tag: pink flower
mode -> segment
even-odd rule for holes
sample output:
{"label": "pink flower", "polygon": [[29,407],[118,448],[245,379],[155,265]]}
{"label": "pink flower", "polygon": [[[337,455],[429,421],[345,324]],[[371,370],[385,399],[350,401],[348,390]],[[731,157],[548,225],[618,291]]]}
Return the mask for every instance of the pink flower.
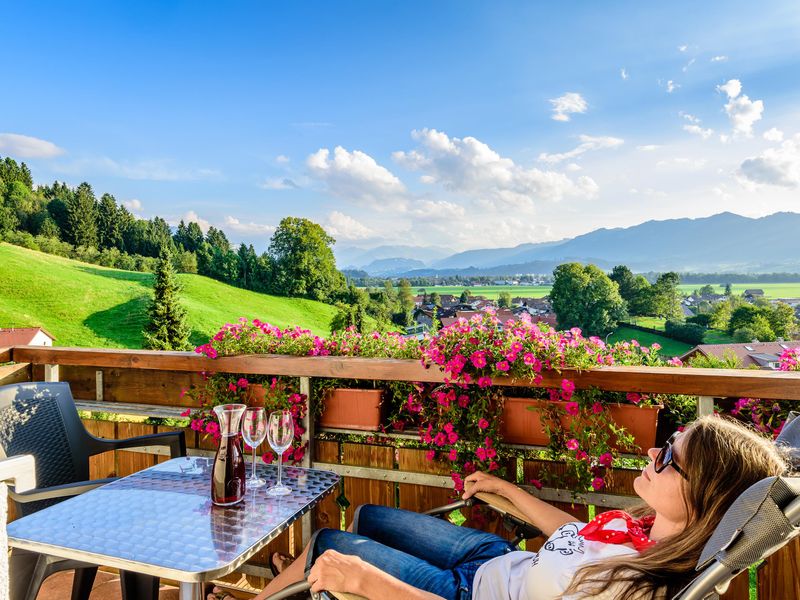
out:
{"label": "pink flower", "polygon": [[179,416],[186,417],[190,416],[192,410],[187,408],[186,410],[179,414],[181,415]]}
{"label": "pink flower", "polygon": [[219,427],[218,423],[212,421],[205,424],[205,433],[214,435],[219,433]]}
{"label": "pink flower", "polygon": [[495,461],[491,461],[488,468],[488,471],[494,471],[499,469],[499,464]]}
{"label": "pink flower", "polygon": [[457,401],[460,408],[466,408],[469,402],[469,396],[463,394],[459,396]]}
{"label": "pink flower", "polygon": [[248,380],[244,378],[240,378],[237,382],[237,386],[240,388],[245,389],[248,387]]}
{"label": "pink flower", "polygon": [[579,444],[578,440],[573,438],[573,439],[568,440],[566,443],[566,447],[570,450],[576,450],[579,448]]}
{"label": "pink flower", "polygon": [[596,491],[602,490],[605,486],[605,482],[603,478],[601,477],[597,477],[592,480],[591,484],[593,489]]}
{"label": "pink flower", "polygon": [[492,385],[492,380],[490,377],[486,376],[481,376],[483,377],[479,377],[477,383],[480,388],[484,388],[493,386]]}
{"label": "pink flower", "polygon": [[486,366],[487,362],[485,353],[481,351],[475,351],[470,357],[470,359],[475,368],[482,368]]}
{"label": "pink flower", "polygon": [[589,456],[588,453],[582,450],[577,450],[575,456],[576,460],[587,460]]}
{"label": "pink flower", "polygon": [[228,390],[232,392],[237,392],[238,389],[235,383],[229,383],[228,386]]}
{"label": "pink flower", "polygon": [[561,385],[562,390],[568,394],[572,394],[573,393],[575,389],[575,385],[572,381],[565,379],[563,379]]}
{"label": "pink flower", "polygon": [[567,402],[564,408],[567,413],[572,416],[577,416],[580,411],[579,406],[577,402]]}
{"label": "pink flower", "polygon": [[497,370],[505,372],[509,371],[510,367],[508,362],[506,361],[499,361],[501,362],[497,362],[495,366]]}
{"label": "pink flower", "polygon": [[433,461],[435,457],[435,453],[436,454],[434,450],[430,450],[426,452],[425,456],[428,461]]}
{"label": "pink flower", "polygon": [[637,404],[641,402],[642,398],[640,394],[631,392],[626,394],[626,397],[628,401],[634,403],[632,404]]}
{"label": "pink flower", "polygon": [[301,446],[295,449],[293,455],[293,459],[298,462],[302,460],[304,458],[305,454],[305,447]]}
{"label": "pink flower", "polygon": [[275,459],[275,455],[270,451],[267,452],[261,456],[261,459],[264,463],[269,464],[273,463]]}
{"label": "pink flower", "polygon": [[661,345],[656,342],[655,342],[651,344],[651,348],[653,351],[657,351],[661,349],[662,347]]}
{"label": "pink flower", "polygon": [[435,445],[440,446],[440,447],[444,445],[446,443],[447,439],[446,435],[444,433],[440,432],[435,436],[434,441]]}
{"label": "pink flower", "polygon": [[448,441],[451,445],[456,443],[459,439],[459,435],[455,432],[450,432],[448,435]]}
{"label": "pink flower", "polygon": [[475,453],[477,457],[480,461],[486,461],[487,458],[486,453],[486,449],[482,447],[478,447],[477,449],[476,447]]}
{"label": "pink flower", "polygon": [[454,448],[449,451],[448,455],[448,459],[451,461],[456,461],[458,457],[458,454],[456,449]]}
{"label": "pink flower", "polygon": [[604,409],[602,404],[598,402],[595,402],[592,406],[592,410],[593,414],[598,414],[602,413]]}
{"label": "pink flower", "polygon": [[543,485],[541,481],[537,479],[530,479],[529,484],[540,490],[542,489]]}
{"label": "pink flower", "polygon": [[528,353],[524,354],[523,359],[524,364],[529,365],[533,365],[535,360],[536,360],[535,356],[531,353]]}
{"label": "pink flower", "polygon": [[602,454],[598,457],[598,463],[603,466],[610,467],[613,461],[613,457],[611,453],[606,452]]}
{"label": "pink flower", "polygon": [[673,357],[667,361],[670,365],[674,366],[679,367],[683,365],[682,361],[677,357]]}
{"label": "pink flower", "polygon": [[190,426],[192,430],[197,431],[201,431],[203,430],[203,426],[204,424],[202,419],[194,419],[193,421],[192,419]]}
{"label": "pink flower", "polygon": [[483,430],[489,427],[489,422],[488,420],[484,418],[480,418],[477,424],[479,428],[479,429]]}

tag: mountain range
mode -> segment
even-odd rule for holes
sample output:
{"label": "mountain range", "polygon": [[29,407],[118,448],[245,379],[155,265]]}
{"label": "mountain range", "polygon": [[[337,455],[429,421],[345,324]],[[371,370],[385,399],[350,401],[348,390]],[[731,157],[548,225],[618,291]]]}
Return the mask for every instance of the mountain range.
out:
{"label": "mountain range", "polygon": [[572,261],[595,264],[606,269],[618,264],[625,264],[636,272],[657,271],[762,273],[767,272],[800,272],[800,213],[783,212],[752,218],[725,212],[704,218],[683,218],[657,221],[653,220],[625,228],[601,228],[576,237],[553,242],[527,243],[508,248],[487,248],[447,254],[447,249],[440,247],[383,246],[373,249],[343,249],[337,253],[338,265],[362,269],[375,276],[476,275],[510,275],[520,273],[549,273],[558,264]]}

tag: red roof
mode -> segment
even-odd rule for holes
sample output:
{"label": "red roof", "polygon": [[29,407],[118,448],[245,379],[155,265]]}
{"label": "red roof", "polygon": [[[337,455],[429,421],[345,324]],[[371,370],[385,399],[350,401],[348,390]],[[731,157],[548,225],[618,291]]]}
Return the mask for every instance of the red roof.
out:
{"label": "red roof", "polygon": [[53,340],[55,340],[54,336],[43,328],[39,327],[29,327],[25,328],[0,328],[0,346],[29,345],[33,340],[38,332],[42,332]]}

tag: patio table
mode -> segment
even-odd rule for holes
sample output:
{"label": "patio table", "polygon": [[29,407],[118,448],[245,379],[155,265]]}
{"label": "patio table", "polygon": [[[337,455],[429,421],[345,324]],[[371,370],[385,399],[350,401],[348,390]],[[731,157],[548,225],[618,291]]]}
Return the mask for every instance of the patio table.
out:
{"label": "patio table", "polygon": [[172,459],[12,522],[8,527],[8,539],[11,547],[107,566],[130,572],[172,579],[180,583],[180,600],[199,600],[204,582],[229,574],[260,550],[337,486],[340,477],[332,472],[305,468],[283,467],[283,481],[293,489],[292,495],[275,498],[266,495],[265,490],[277,480],[277,467],[260,465],[257,473],[268,482],[266,486],[247,490],[244,502],[232,507],[213,507],[210,497],[211,458],[193,456]]}

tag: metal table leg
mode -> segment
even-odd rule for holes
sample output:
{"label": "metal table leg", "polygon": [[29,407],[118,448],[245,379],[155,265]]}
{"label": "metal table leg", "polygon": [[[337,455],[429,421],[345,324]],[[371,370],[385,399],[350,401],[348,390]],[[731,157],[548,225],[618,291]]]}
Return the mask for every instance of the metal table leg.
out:
{"label": "metal table leg", "polygon": [[202,600],[203,583],[194,583],[180,582],[179,591],[179,600]]}

